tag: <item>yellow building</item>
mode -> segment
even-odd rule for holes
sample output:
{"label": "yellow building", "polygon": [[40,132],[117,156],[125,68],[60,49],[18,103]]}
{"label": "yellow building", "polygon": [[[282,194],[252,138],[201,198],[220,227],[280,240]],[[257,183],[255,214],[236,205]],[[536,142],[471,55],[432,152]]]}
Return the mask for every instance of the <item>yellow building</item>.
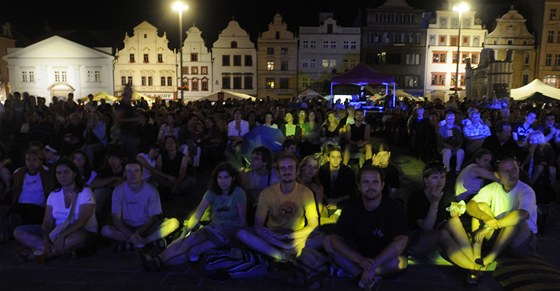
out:
{"label": "yellow building", "polygon": [[[544,7],[540,18],[542,21],[540,41],[538,52],[538,57],[537,78],[541,79],[544,83],[557,88],[560,88],[560,0],[544,0]],[[535,16],[539,19],[538,15]]]}

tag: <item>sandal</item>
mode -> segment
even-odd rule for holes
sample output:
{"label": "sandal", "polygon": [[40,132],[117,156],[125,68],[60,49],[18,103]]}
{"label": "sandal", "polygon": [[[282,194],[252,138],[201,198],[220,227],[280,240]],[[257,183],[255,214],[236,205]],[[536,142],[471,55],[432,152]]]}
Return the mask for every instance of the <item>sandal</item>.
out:
{"label": "sandal", "polygon": [[484,272],[481,270],[484,268],[484,264],[482,258],[477,258],[476,260],[475,258],[475,263],[479,265],[476,269],[472,270],[469,271],[466,282],[469,285],[477,285],[484,275]]}

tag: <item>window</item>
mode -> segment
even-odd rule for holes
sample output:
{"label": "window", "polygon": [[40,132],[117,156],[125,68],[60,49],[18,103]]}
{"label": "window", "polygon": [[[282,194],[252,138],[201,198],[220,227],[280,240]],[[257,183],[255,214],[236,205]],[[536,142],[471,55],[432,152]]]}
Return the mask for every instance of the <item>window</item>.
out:
{"label": "window", "polygon": [[244,89],[253,89],[253,74],[248,73],[250,74],[244,74]]}
{"label": "window", "polygon": [[343,41],[343,49],[349,49],[349,41]]}
{"label": "window", "polygon": [[281,48],[281,55],[288,55],[288,48]]}
{"label": "window", "polygon": [[248,67],[253,66],[252,56],[250,55],[245,55],[244,62],[245,60],[245,66]]}
{"label": "window", "polygon": [[166,79],[163,75],[160,79],[160,86],[166,86]]}
{"label": "window", "polygon": [[436,43],[436,36],[434,35],[430,35],[429,41],[429,45],[435,45]]}
{"label": "window", "polygon": [[282,59],[281,64],[280,70],[283,71],[288,71],[288,62],[287,60],[283,60]]}
{"label": "window", "polygon": [[[148,76],[148,86],[153,86],[153,78],[152,76]],[[171,86],[171,82],[169,82],[170,87]]]}
{"label": "window", "polygon": [[316,59],[310,59],[309,63],[309,67],[311,68],[315,68],[316,66]]}
{"label": "window", "polygon": [[182,86],[180,87],[182,87],[184,91],[189,91],[190,89],[189,83],[189,79],[187,78],[183,78],[182,82]]}
{"label": "window", "polygon": [[447,45],[446,36],[439,36],[438,44],[439,46],[443,46]]}
{"label": "window", "polygon": [[141,84],[142,86],[146,86],[147,82],[147,78],[144,76],[142,76],[141,79]]}
{"label": "window", "polygon": [[462,64],[466,63],[466,59],[469,58],[469,53],[462,53],[461,56],[461,63],[464,63]]}
{"label": "window", "polygon": [[222,77],[222,88],[225,89],[231,89],[231,78],[230,74],[223,74]]}
{"label": "window", "polygon": [[274,61],[267,61],[267,65],[266,69],[269,71],[273,71],[274,69]]}
{"label": "window", "polygon": [[67,82],[67,72],[65,70],[61,70],[59,69],[54,71],[55,82]]}
{"label": "window", "polygon": [[208,91],[208,80],[207,78],[203,78],[201,81],[201,91]]}
{"label": "window", "polygon": [[182,75],[188,75],[189,73],[189,68],[188,66],[184,66],[182,69]]}
{"label": "window", "polygon": [[309,88],[309,79],[307,78],[303,78],[302,80],[302,84],[303,88]]}
{"label": "window", "polygon": [[94,82],[98,83],[101,82],[101,73],[100,69],[89,69],[87,72],[88,82]]}
{"label": "window", "polygon": [[478,47],[480,46],[480,37],[476,36],[473,39],[473,46]]}
{"label": "window", "polygon": [[405,64],[410,65],[419,65],[420,63],[420,54],[406,54],[405,57]]}
{"label": "window", "polygon": [[198,78],[193,78],[191,82],[191,91],[199,91],[199,83]]}
{"label": "window", "polygon": [[191,62],[197,62],[198,60],[198,53],[192,53],[190,54]]}
{"label": "window", "polygon": [[328,68],[329,66],[329,60],[327,59],[322,59],[322,64],[323,68]]}
{"label": "window", "polygon": [[458,58],[457,53],[458,52],[453,52],[452,61],[453,64],[456,64],[457,62],[457,56]]}
{"label": "window", "polygon": [[129,62],[131,63],[135,63],[135,55],[133,54],[129,54]]}
{"label": "window", "polygon": [[233,89],[242,89],[242,75],[240,74],[234,74],[233,77]]}
{"label": "window", "polygon": [[265,88],[268,89],[274,89],[275,87],[275,82],[274,78],[266,78],[265,81]]}
{"label": "window", "polygon": [[158,60],[158,63],[163,63],[163,55],[162,54],[158,54],[157,56]]}
{"label": "window", "polygon": [[447,26],[447,18],[442,17],[441,19],[440,17],[439,24],[440,24],[440,28],[446,28]]}
{"label": "window", "polygon": [[470,37],[468,36],[463,36],[462,35],[461,46],[465,46],[466,47],[470,46]]}
{"label": "window", "polygon": [[22,82],[27,83],[34,83],[34,72],[32,71],[22,71]]}
{"label": "window", "polygon": [[408,88],[417,88],[419,85],[419,76],[405,76],[404,79],[404,86]]}
{"label": "window", "polygon": [[433,52],[432,61],[434,63],[446,63],[446,60],[447,52]]}
{"label": "window", "polygon": [[206,66],[201,66],[201,74],[204,75],[208,75],[208,67]]}
{"label": "window", "polygon": [[479,62],[480,57],[480,53],[474,53],[474,51],[471,55],[471,63],[474,64],[478,64]]}
{"label": "window", "polygon": [[557,87],[558,77],[559,76],[553,75],[545,75],[543,78],[543,82],[548,85],[555,87]]}
{"label": "window", "polygon": [[552,64],[552,54],[546,54],[545,59],[545,66],[551,66]]}
{"label": "window", "polygon": [[555,60],[554,65],[556,66],[560,66],[560,54],[556,54],[555,56]]}
{"label": "window", "polygon": [[454,18],[456,17],[452,18],[451,23],[451,27],[454,28],[458,28],[459,24],[459,22],[458,18]]}
{"label": "window", "polygon": [[309,41],[306,40],[302,42],[302,48],[307,49],[309,48]]}
{"label": "window", "polygon": [[309,45],[311,49],[315,49],[316,47],[316,41],[310,41],[310,44]]}
{"label": "window", "polygon": [[336,49],[337,47],[337,45],[336,41],[330,41],[330,48],[332,49]]}
{"label": "window", "polygon": [[126,76],[121,76],[121,85],[123,85],[123,86],[127,84],[127,80]]}
{"label": "window", "polygon": [[280,84],[280,89],[289,89],[289,79],[287,78],[280,78],[279,82]]}
{"label": "window", "polygon": [[560,31],[558,31],[557,34],[557,43],[560,43]]}
{"label": "window", "polygon": [[548,31],[548,35],[547,40],[548,43],[553,43],[554,41],[554,31]]}
{"label": "window", "polygon": [[238,48],[238,45],[236,41],[232,41],[230,45],[230,48]]}
{"label": "window", "polygon": [[[465,82],[464,74],[459,74],[459,86],[463,86],[465,85],[464,80]],[[451,86],[455,86],[456,75],[454,72],[451,76]]]}
{"label": "window", "polygon": [[525,74],[523,74],[522,77],[522,85],[527,85],[529,82],[529,75]]}
{"label": "window", "polygon": [[132,87],[133,83],[133,79],[132,76],[128,76],[127,79],[127,84],[130,84]]}
{"label": "window", "polygon": [[450,36],[450,41],[449,45],[452,46],[456,46],[458,45],[457,40],[458,40],[458,36],[454,35],[455,36]]}
{"label": "window", "polygon": [[557,15],[557,9],[555,8],[551,8],[549,14],[549,20],[554,21],[558,19],[556,19]]}
{"label": "window", "polygon": [[241,55],[234,55],[233,58],[233,66],[241,66]]}
{"label": "window", "polygon": [[145,63],[149,63],[149,55],[147,54],[143,54],[143,62]]}
{"label": "window", "polygon": [[267,55],[274,55],[274,48],[269,48],[271,47],[267,48]]}
{"label": "window", "polygon": [[351,41],[350,44],[350,48],[353,49],[357,49],[357,41]]}
{"label": "window", "polygon": [[192,66],[191,69],[191,74],[196,75],[194,74],[198,74],[198,67],[196,66]]}
{"label": "window", "polygon": [[323,41],[323,49],[328,49],[329,45],[329,42],[327,41]]}
{"label": "window", "polygon": [[445,73],[432,73],[431,78],[431,85],[441,86],[445,85]]}
{"label": "window", "polygon": [[230,56],[228,55],[223,55],[222,58],[222,65],[225,66],[230,66]]}
{"label": "window", "polygon": [[525,53],[524,56],[524,65],[529,65],[530,63],[530,55],[529,53]]}

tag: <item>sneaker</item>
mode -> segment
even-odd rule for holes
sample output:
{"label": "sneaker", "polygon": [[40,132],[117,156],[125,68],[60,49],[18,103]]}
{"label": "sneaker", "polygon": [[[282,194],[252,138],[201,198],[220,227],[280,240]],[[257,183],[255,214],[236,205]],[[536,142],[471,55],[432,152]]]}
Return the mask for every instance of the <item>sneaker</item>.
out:
{"label": "sneaker", "polygon": [[368,291],[377,291],[381,290],[382,284],[382,278],[379,276],[375,276],[369,284],[364,283],[366,282],[361,281],[358,283],[359,287]]}

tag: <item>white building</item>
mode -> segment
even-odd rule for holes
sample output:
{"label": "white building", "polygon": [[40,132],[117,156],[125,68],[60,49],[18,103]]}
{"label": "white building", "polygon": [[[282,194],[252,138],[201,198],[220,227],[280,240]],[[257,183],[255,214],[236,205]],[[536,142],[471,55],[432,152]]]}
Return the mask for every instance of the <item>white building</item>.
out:
{"label": "white building", "polygon": [[472,66],[477,66],[480,61],[480,53],[483,47],[487,30],[481,25],[481,21],[476,16],[476,11],[471,11],[463,12],[461,16],[462,25],[459,26],[459,13],[452,10],[452,6],[448,5],[449,8],[445,10],[437,10],[434,17],[430,23],[427,30],[427,42],[425,85],[425,95],[429,96],[438,91],[447,95],[455,93],[455,83],[457,67],[457,57],[459,28],[461,33],[459,75],[458,93],[460,97],[464,97],[465,93],[465,69],[466,59],[470,58]]}
{"label": "white building", "polygon": [[48,105],[51,101],[53,96],[67,97],[68,93],[74,93],[75,99],[103,91],[113,94],[113,64],[114,58],[111,54],[111,48],[101,48],[93,49],[68,40],[59,36],[53,36],[49,38],[23,48],[8,48],[8,53],[2,58],[7,62],[11,91],[27,92],[32,95],[45,98]]}
{"label": "white building", "polygon": [[195,26],[193,26],[187,30],[187,37],[184,41],[182,50],[183,58],[183,66],[182,73],[184,90],[183,93],[185,100],[194,100],[210,95],[210,84],[212,84],[212,57],[211,53],[206,46],[202,36],[202,32]]}
{"label": "white building", "polygon": [[314,27],[299,27],[299,53],[298,76],[298,90],[302,91],[309,88],[323,94],[328,93],[323,90],[330,87],[328,85],[333,75],[341,74],[351,69],[360,62],[360,55],[361,29],[358,27],[343,27],[337,24],[330,13],[322,13],[320,17],[322,21],[321,25]]}
{"label": "white building", "polygon": [[161,37],[158,35],[157,28],[149,23],[145,21],[134,28],[132,37],[126,34],[123,41],[124,47],[116,52],[116,60],[114,72],[115,94],[119,96],[123,93],[125,85],[129,83],[132,85],[133,91],[148,96],[154,97],[158,96],[164,99],[172,99],[176,97],[178,76],[177,71],[177,54],[168,48],[168,40],[165,33]]}
{"label": "white building", "polygon": [[257,92],[256,79],[256,49],[254,44],[250,39],[249,34],[243,29],[242,29],[237,21],[231,20],[223,31],[219,34],[218,38],[213,44],[212,50],[213,62],[213,73],[214,79],[212,89],[213,93],[224,89],[256,96]]}

